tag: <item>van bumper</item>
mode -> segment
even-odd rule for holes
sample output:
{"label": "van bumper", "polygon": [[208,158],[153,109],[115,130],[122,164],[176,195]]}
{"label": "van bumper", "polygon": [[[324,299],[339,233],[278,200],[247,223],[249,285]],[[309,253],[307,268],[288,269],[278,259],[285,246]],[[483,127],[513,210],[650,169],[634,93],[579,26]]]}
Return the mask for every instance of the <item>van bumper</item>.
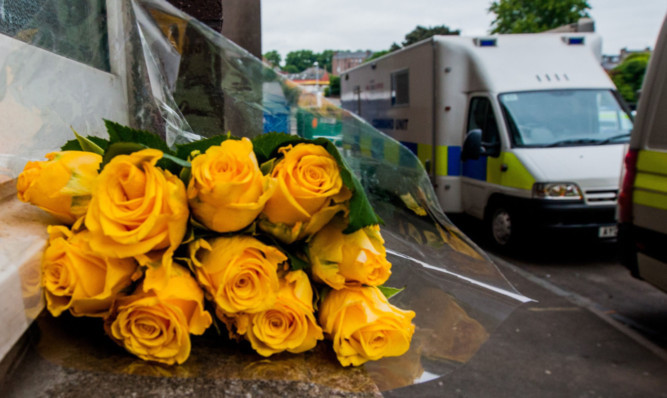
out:
{"label": "van bumper", "polygon": [[616,205],[610,205],[595,206],[587,205],[582,201],[574,202],[539,200],[531,199],[521,203],[519,209],[526,223],[534,228],[550,231],[556,233],[560,232],[594,238],[601,238],[601,228],[607,232],[603,239],[616,239],[616,234],[608,234],[610,229],[616,230]]}

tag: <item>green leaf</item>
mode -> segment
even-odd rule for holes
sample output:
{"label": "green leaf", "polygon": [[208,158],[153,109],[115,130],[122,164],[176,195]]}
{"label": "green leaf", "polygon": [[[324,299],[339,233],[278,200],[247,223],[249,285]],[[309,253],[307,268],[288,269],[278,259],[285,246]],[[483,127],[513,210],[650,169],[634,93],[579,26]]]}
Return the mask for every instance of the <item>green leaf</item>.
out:
{"label": "green leaf", "polygon": [[291,270],[302,270],[310,268],[310,264],[296,255],[286,250],[282,252],[284,252],[288,258],[291,266]]}
{"label": "green leaf", "polygon": [[299,136],[274,132],[272,133],[263,134],[256,137],[252,140],[253,148],[259,164],[263,163],[275,156],[275,152],[281,147],[291,144],[295,144],[303,142],[309,142],[309,141]]}
{"label": "green leaf", "polygon": [[181,180],[185,185],[187,187],[191,177],[191,169],[190,167],[186,168],[185,167],[181,169],[179,176],[179,177]]}
{"label": "green leaf", "polygon": [[94,142],[88,138],[80,136],[71,126],[71,129],[80,145],[80,146],[83,151],[92,152],[100,155],[104,155],[104,150]]}
{"label": "green leaf", "polygon": [[165,152],[162,158],[158,161],[157,166],[169,171],[173,174],[177,176],[181,174],[182,170],[188,169],[192,166],[188,161],[184,160]]}
{"label": "green leaf", "polygon": [[224,135],[219,135],[200,140],[193,142],[176,146],[176,157],[187,160],[193,151],[199,151],[203,153],[212,146],[220,145],[223,142],[228,139],[239,139],[235,137],[231,137],[227,134],[222,134]]}
{"label": "green leaf", "polygon": [[105,119],[104,122],[106,127],[112,144],[120,142],[129,143],[135,143],[142,144],[146,147],[151,148],[158,149],[166,153],[172,153],[164,141],[157,135],[146,131],[134,129]]}
{"label": "green leaf", "polygon": [[263,175],[267,175],[271,173],[275,165],[276,158],[273,158],[261,164],[260,169]]}
{"label": "green leaf", "polygon": [[82,150],[80,142],[76,139],[75,139],[67,141],[63,146],[60,147],[61,151],[84,151]]}
{"label": "green leaf", "polygon": [[405,288],[396,288],[385,286],[378,286],[378,288],[383,294],[387,299],[389,299],[399,293],[403,291]]}
{"label": "green leaf", "polygon": [[[61,151],[84,151],[78,139],[68,140],[61,148],[60,147]],[[87,136],[86,139],[91,141],[99,147],[104,151],[108,148],[109,144],[108,140],[98,137],[92,136]]]}
{"label": "green leaf", "polygon": [[131,142],[117,142],[109,145],[109,146],[103,157],[103,161],[99,169],[102,170],[114,157],[119,155],[130,154],[147,148],[146,146],[139,143]]}

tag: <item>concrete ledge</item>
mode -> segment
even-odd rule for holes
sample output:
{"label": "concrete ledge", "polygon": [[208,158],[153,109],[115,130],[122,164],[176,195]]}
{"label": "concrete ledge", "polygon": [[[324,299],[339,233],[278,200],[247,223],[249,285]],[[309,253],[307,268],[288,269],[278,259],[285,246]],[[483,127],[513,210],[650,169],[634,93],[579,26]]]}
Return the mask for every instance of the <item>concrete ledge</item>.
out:
{"label": "concrete ledge", "polygon": [[3,358],[44,308],[40,285],[40,270],[41,256],[47,241],[46,225],[58,222],[52,217],[37,207],[19,201],[16,196],[15,179],[0,184],[0,238],[0,326],[0,360]]}

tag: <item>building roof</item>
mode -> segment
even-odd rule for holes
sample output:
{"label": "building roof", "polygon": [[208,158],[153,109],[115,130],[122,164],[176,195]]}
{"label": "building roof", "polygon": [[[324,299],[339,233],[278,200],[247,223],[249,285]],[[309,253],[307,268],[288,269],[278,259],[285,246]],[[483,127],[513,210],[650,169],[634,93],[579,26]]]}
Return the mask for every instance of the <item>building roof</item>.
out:
{"label": "building roof", "polygon": [[351,58],[364,59],[369,57],[371,53],[370,51],[358,51],[354,52],[348,51],[341,51],[343,52],[338,52],[334,54],[333,59],[347,59]]}

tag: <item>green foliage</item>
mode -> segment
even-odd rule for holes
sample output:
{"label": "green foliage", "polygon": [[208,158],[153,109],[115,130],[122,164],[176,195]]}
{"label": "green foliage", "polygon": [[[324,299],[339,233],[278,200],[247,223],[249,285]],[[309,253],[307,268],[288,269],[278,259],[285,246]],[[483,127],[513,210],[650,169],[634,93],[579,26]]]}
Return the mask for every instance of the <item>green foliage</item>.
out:
{"label": "green foliage", "polygon": [[231,137],[226,134],[222,134],[224,135],[219,135],[177,146],[176,149],[176,157],[186,160],[189,158],[193,151],[198,151],[203,154],[210,147],[216,145],[220,145],[224,141]]}
{"label": "green foliage", "polygon": [[84,151],[92,152],[100,155],[104,155],[105,150],[94,142],[94,141],[88,138],[80,136],[72,127],[72,130],[75,135],[76,139],[80,145],[81,149]]}
{"label": "green foliage", "polygon": [[324,50],[323,52],[319,53],[316,54],[316,57],[319,67],[324,69],[330,73],[332,72],[332,61],[333,57],[336,52],[335,50]]}
{"label": "green foliage", "polygon": [[410,32],[405,35],[405,39],[402,43],[403,47],[405,47],[436,35],[460,35],[460,30],[451,30],[447,26],[443,25],[438,25],[440,26],[428,27],[418,26]]}
{"label": "green foliage", "polygon": [[[61,147],[61,151],[89,151],[82,147],[80,140],[78,138],[68,141]],[[109,144],[108,140],[98,137],[92,136],[88,136],[84,138],[91,141],[96,145],[104,152],[107,148]],[[100,152],[94,151],[92,151],[98,153]]]}
{"label": "green foliage", "polygon": [[298,69],[297,66],[293,65],[287,65],[281,69],[283,70],[283,71],[291,74],[300,72],[302,71]]}
{"label": "green foliage", "polygon": [[[381,57],[395,50],[380,50],[382,51],[375,52],[368,58],[365,61],[364,59],[364,63],[366,63],[373,60]],[[401,46],[397,47],[400,48],[400,47]],[[394,45],[396,44],[395,42]]]}
{"label": "green foliage", "polygon": [[[402,43],[403,47],[408,46],[415,43],[433,36],[436,35],[460,35],[460,30],[451,30],[448,26],[442,25],[431,27],[424,27],[419,25],[410,32],[405,35],[405,39]],[[394,41],[388,50],[384,50],[373,53],[370,57],[363,61],[365,63],[374,60],[392,52],[396,51],[402,48],[402,47]]]}
{"label": "green foliage", "polygon": [[273,67],[279,67],[282,60],[282,58],[280,54],[275,50],[272,50],[262,55]]}
{"label": "green foliage", "polygon": [[330,76],[329,87],[327,87],[329,90],[329,96],[333,96],[336,97],[340,96],[340,77],[338,76]]}
{"label": "green foliage", "polygon": [[297,72],[303,71],[310,67],[312,67],[317,58],[316,54],[310,50],[296,50],[288,53],[285,59],[285,68],[291,65],[295,67]]}
{"label": "green foliage", "polygon": [[378,286],[378,288],[383,294],[387,299],[389,299],[395,295],[406,289],[404,288],[396,288],[385,286]]}
{"label": "green foliage", "polygon": [[490,33],[537,33],[572,23],[576,23],[580,18],[589,17],[587,10],[592,9],[586,0],[500,0],[492,2],[488,11],[495,14],[496,18],[492,21]]}
{"label": "green foliage", "polygon": [[107,120],[104,121],[109,137],[111,143],[121,142],[134,143],[139,143],[145,145],[145,147],[158,149],[165,153],[171,152],[165,142],[157,135],[146,131],[138,130]]}
{"label": "green foliage", "polygon": [[[337,50],[325,50],[320,53],[315,53],[310,50],[299,50],[288,53],[285,59],[285,64],[282,68],[283,71],[289,73],[298,73],[314,66],[314,62],[318,61],[318,66],[331,73],[332,69],[332,59]],[[263,56],[266,58],[268,53]]]}
{"label": "green foliage", "polygon": [[637,100],[637,91],[641,89],[647,66],[649,62],[650,53],[646,52],[642,53],[637,53],[629,55],[626,59],[612,70],[610,74],[612,80],[616,86],[619,92],[626,102],[632,104],[636,104]]}

